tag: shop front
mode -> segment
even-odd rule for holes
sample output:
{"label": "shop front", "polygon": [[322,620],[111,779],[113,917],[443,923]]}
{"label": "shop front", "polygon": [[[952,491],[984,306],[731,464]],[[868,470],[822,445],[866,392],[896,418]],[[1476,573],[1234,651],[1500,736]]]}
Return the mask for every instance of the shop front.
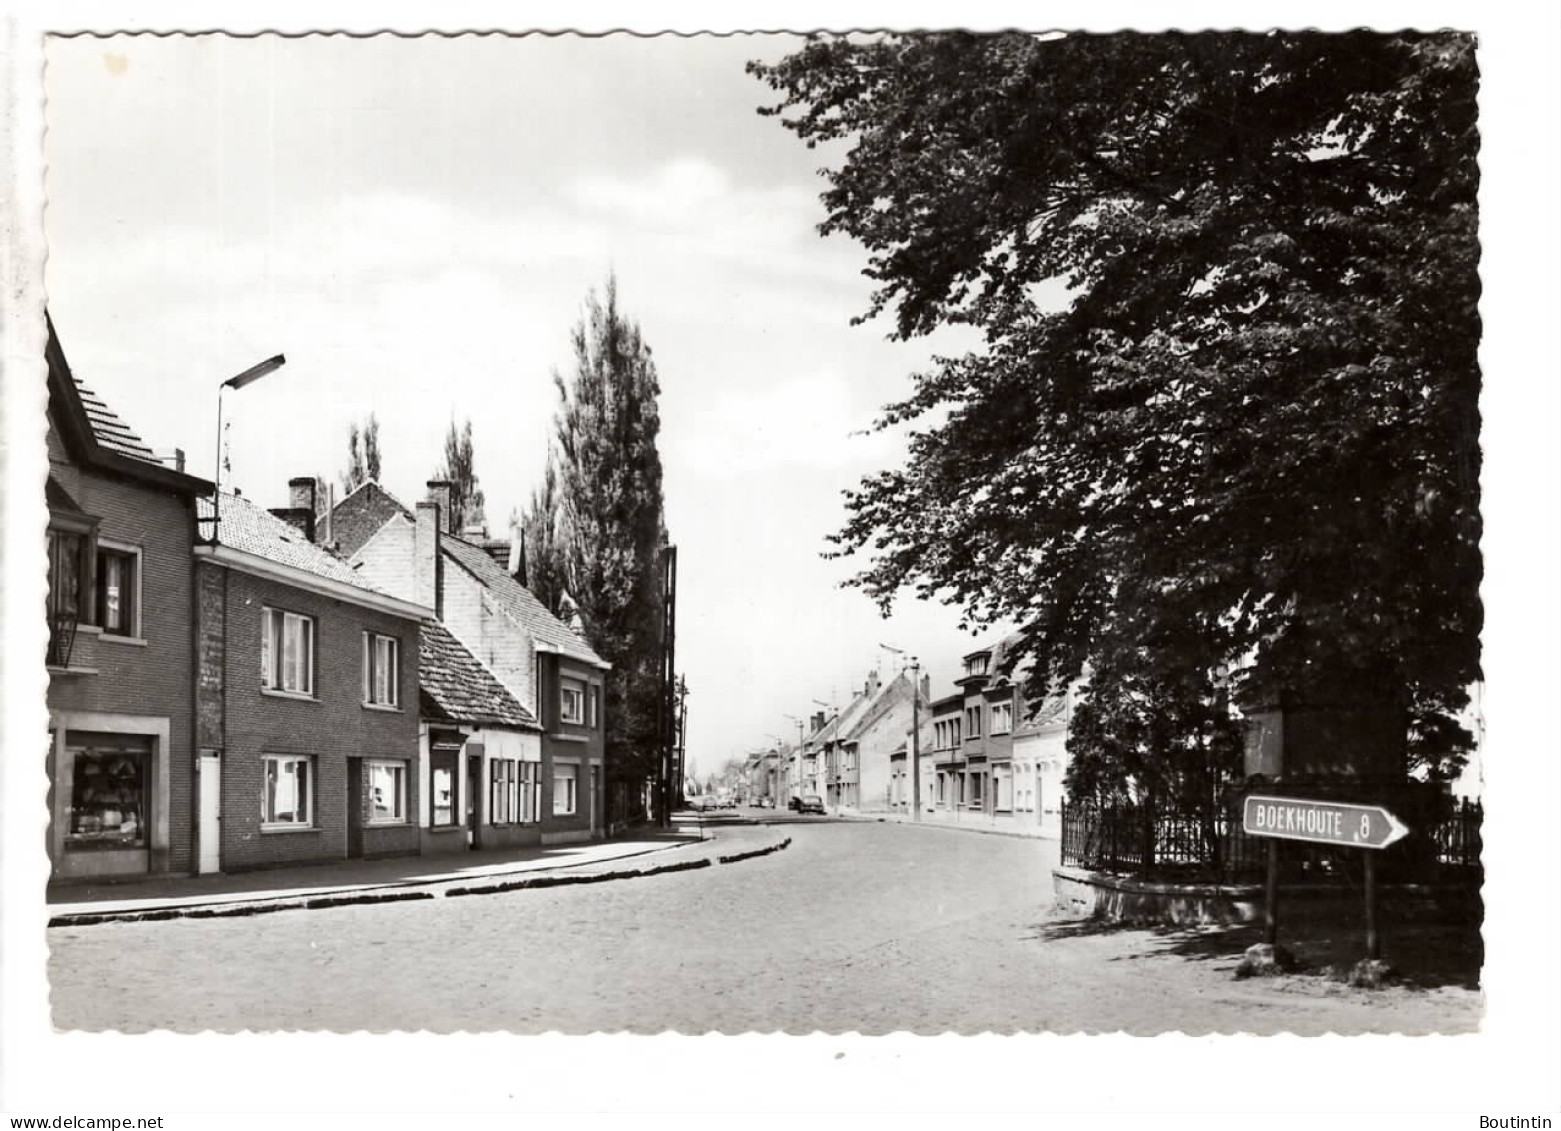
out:
{"label": "shop front", "polygon": [[54,877],[62,879],[88,879],[143,874],[167,870],[169,793],[167,757],[169,728],[168,719],[64,712],[56,714],[49,753],[53,819],[49,846]]}

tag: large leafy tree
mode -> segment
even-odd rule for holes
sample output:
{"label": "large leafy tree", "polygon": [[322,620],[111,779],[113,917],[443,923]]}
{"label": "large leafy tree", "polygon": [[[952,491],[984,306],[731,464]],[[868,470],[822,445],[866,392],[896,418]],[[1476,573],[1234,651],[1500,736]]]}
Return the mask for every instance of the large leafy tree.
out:
{"label": "large leafy tree", "polygon": [[574,603],[589,642],[613,667],[606,686],[609,774],[615,781],[653,778],[662,752],[663,670],[661,550],[666,543],[659,436],[659,376],[638,324],[619,310],[615,277],[608,277],[603,295],[588,294],[583,316],[572,332],[573,364],[568,377],[554,372],[559,398],[549,476],[528,515],[526,529],[536,531],[538,548],[554,544],[563,588]]}
{"label": "large leafy tree", "polygon": [[[1153,686],[1210,687],[1212,672],[1234,667],[1237,693],[1333,699],[1349,693],[1407,705],[1422,760],[1454,759],[1464,734],[1440,721],[1477,677],[1480,627],[1476,66],[1472,38],[1455,33],[952,35],[817,38],[778,63],[749,65],[781,98],[766,109],[805,141],[848,147],[827,177],[825,233],[847,233],[865,246],[876,291],[866,316],[889,315],[900,338],[959,323],[982,331],[982,348],[936,362],[881,422],[912,427],[908,461],[850,491],[837,552],[870,556],[855,582],[886,606],[902,589],[959,602],[974,619],[1020,622],[1037,692],[1088,671],[1096,711]],[[1110,757],[1101,733],[1078,735],[1085,752]]]}
{"label": "large leafy tree", "polygon": [[444,452],[442,461],[431,478],[450,482],[451,527],[459,532],[470,525],[481,524],[484,520],[485,496],[476,473],[471,420],[467,420],[459,430],[452,417],[444,442]]}

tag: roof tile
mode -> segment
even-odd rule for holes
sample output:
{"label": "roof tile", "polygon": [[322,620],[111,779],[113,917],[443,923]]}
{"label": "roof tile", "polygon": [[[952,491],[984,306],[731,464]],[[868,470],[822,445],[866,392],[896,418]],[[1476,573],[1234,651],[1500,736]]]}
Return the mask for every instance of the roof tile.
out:
{"label": "roof tile", "polygon": [[536,730],[542,730],[535,716],[522,704],[439,622],[426,619],[421,625],[419,681],[424,715],[460,723],[494,725]]}

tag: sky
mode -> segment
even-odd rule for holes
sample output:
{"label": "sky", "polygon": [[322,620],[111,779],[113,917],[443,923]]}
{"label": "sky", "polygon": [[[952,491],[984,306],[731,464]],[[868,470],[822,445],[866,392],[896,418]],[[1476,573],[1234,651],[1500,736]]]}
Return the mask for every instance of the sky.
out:
{"label": "sky", "polygon": [[956,336],[894,343],[887,320],[852,327],[871,295],[864,250],[846,237],[821,238],[820,166],[842,154],[809,148],[756,109],[774,96],[743,64],[778,58],[800,42],[789,36],[671,37],[248,38],[56,38],[47,43],[47,285],[50,310],[72,368],[161,453],[182,449],[193,473],[214,475],[217,389],[222,380],[280,352],[286,367],[224,400],[228,485],[266,505],[285,505],[288,478],[317,473],[335,482],[346,465],[349,427],[372,412],[379,421],[385,485],[405,502],[416,501],[438,464],[449,423],[470,421],[490,532],[500,536],[542,475],[556,400],[552,372],[569,370],[571,333],[588,294],[616,274],[621,308],[639,322],[659,370],[667,526],[679,553],[677,662],[689,685],[688,759],[700,773],[777,738],[795,739],[794,717],[845,704],[875,666],[889,675],[905,660],[880,645],[918,656],[936,691],[948,687],[961,654],[1004,629],[961,633],[958,610],[905,598],[886,622],[863,592],[840,585],[861,563],[823,560],[827,535],[844,521],[842,491],[903,457],[903,436],[864,431],[933,355],[967,348]]}

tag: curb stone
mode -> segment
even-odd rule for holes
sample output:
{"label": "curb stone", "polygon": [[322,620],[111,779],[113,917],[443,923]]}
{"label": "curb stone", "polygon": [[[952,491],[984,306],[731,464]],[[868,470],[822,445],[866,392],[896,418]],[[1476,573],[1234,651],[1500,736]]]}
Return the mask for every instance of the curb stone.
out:
{"label": "curb stone", "polygon": [[291,910],[312,910],[348,906],[503,893],[511,891],[599,883],[675,873],[728,864],[771,854],[789,847],[792,838],[787,837],[783,841],[757,849],[717,857],[714,861],[708,857],[645,868],[570,875],[561,874],[536,876],[497,884],[448,888],[441,893],[425,890],[368,891],[279,901],[148,909],[144,911],[90,912],[60,915],[51,918],[46,927],[79,927],[118,922],[149,922],[183,918],[198,919],[241,917]]}

